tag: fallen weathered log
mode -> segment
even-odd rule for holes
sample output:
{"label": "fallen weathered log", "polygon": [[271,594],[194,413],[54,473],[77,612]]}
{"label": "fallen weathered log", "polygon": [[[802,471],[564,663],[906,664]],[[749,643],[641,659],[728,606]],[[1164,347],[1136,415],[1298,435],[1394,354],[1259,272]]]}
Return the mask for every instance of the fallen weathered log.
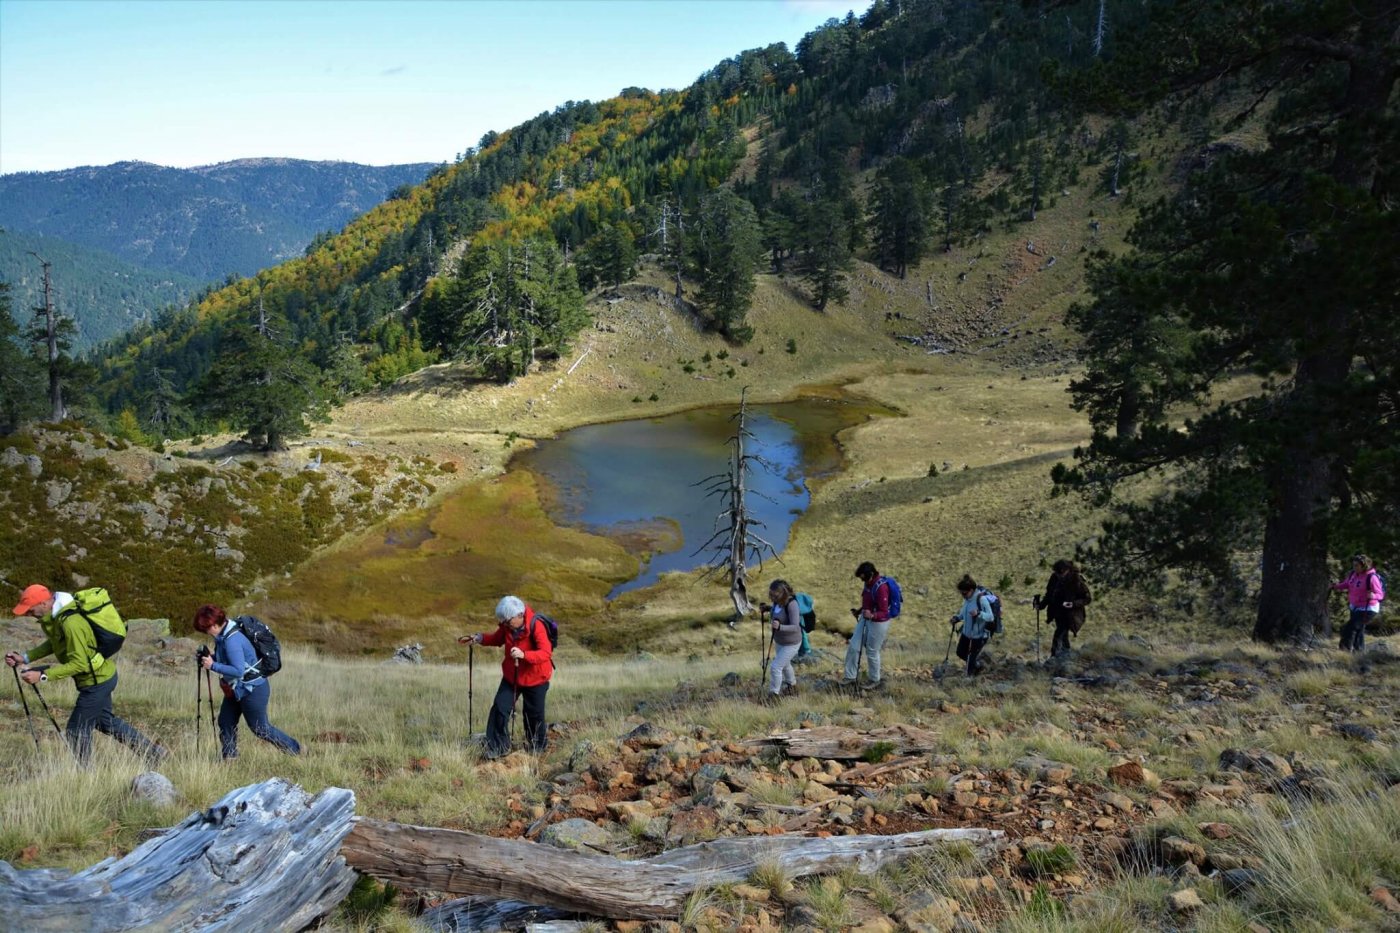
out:
{"label": "fallen weathered log", "polygon": [[0,928],[28,931],[81,931],[96,933],[136,929],[183,930],[300,930],[334,908],[353,886],[355,875],[340,854],[340,843],[352,824],[354,792],[330,787],[313,798],[297,786],[278,778],[231,792],[210,809],[196,814],[118,859],[107,859],[76,874],[48,869],[17,870],[0,860]]}
{"label": "fallen weathered log", "polygon": [[364,874],[414,890],[484,896],[560,908],[593,916],[624,919],[660,919],[678,916],[688,896],[695,890],[745,880],[758,866],[772,864],[793,878],[852,867],[866,873],[907,857],[931,853],[949,842],[962,843],[984,850],[998,846],[1003,835],[999,830],[941,829],[890,836],[805,837],[781,836],[724,839],[674,850],[637,862],[577,853],[533,843],[483,836],[461,831],[413,826],[360,818],[343,843],[342,851],[350,865]]}
{"label": "fallen weathered log", "polygon": [[869,730],[857,730],[836,726],[823,726],[793,730],[747,741],[742,744],[753,747],[782,746],[787,757],[848,760],[862,758],[881,745],[887,754],[903,756],[932,751],[939,739],[936,733],[908,725],[901,724]]}
{"label": "fallen weathered log", "polygon": [[511,900],[496,900],[484,897],[466,897],[453,900],[428,909],[417,919],[430,929],[447,933],[497,933],[524,929],[527,925],[571,918],[575,916],[573,912],[547,907],[542,907]]}

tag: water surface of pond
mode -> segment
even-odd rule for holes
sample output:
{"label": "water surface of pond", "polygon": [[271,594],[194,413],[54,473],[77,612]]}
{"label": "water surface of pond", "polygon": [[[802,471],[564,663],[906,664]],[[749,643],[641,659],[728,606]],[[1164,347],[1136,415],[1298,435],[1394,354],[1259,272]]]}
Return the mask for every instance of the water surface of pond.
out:
{"label": "water surface of pond", "polygon": [[[579,427],[566,432],[519,456],[514,464],[537,475],[546,512],[555,521],[613,537],[634,553],[651,554],[638,576],[614,586],[608,597],[654,583],[662,573],[702,567],[713,554],[709,549],[696,554],[714,534],[716,514],[724,507],[719,496],[706,496],[704,479],[727,470],[731,450],[727,442],[736,429],[733,408],[704,408],[661,417]],[[761,457],[768,466],[752,463],[748,478],[748,508],[764,526],[754,530],[781,552],[794,521],[810,504],[809,481],[836,472],[842,459],[834,439],[836,432],[866,419],[872,412],[870,405],[824,398],[809,398],[794,402],[749,407],[746,452]]]}

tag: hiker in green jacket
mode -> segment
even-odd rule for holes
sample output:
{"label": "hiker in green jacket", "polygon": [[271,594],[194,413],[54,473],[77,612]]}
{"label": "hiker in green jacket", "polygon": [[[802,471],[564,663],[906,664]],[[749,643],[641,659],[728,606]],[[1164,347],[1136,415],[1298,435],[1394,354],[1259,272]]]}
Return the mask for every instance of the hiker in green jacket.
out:
{"label": "hiker in green jacket", "polygon": [[[95,729],[114,738],[154,764],[164,759],[168,752],[112,713],[112,697],[118,681],[115,663],[98,652],[96,637],[91,626],[78,611],[70,611],[75,599],[70,593],[51,591],[38,583],[26,588],[14,610],[14,616],[27,616],[38,621],[46,640],[26,653],[8,652],[5,657],[6,664],[21,669],[21,678],[30,685],[72,677],[79,693],[66,727],[66,736],[78,760],[86,764],[90,756],[92,733]],[[30,667],[31,663],[52,654],[58,663],[47,666]]]}

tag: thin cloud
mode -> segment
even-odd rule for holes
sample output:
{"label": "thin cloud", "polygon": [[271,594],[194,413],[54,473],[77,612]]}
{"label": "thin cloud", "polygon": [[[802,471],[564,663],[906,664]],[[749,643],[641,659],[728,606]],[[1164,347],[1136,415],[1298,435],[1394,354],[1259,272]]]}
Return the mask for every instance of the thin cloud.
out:
{"label": "thin cloud", "polygon": [[406,72],[406,65],[400,65],[384,69],[380,72],[380,76],[386,77],[393,76]]}

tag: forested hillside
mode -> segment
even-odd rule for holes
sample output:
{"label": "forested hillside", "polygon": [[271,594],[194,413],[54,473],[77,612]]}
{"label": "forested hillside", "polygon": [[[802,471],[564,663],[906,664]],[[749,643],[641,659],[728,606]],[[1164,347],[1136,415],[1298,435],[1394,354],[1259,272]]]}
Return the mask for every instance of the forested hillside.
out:
{"label": "forested hillside", "polygon": [[56,304],[74,322],[73,350],[83,352],[152,317],[157,308],[185,305],[204,285],[199,279],[173,272],[157,272],[123,260],[111,254],[50,237],[0,229],[0,278],[11,284],[14,313],[26,319],[31,309],[43,303],[43,274],[39,256],[52,264]]}
{"label": "forested hillside", "polygon": [[[808,277],[816,306],[839,300],[846,266],[857,249],[901,275],[927,251],[933,231],[942,242],[975,238],[992,223],[1016,223],[1053,200],[1060,184],[1122,155],[1126,133],[1095,131],[1041,79],[1046,60],[1076,67],[1113,48],[1092,41],[1099,3],[1059,5],[1053,16],[1016,4],[882,3],[861,16],[829,21],[790,50],[782,44],[751,50],[719,64],[685,91],[630,90],[602,103],[569,102],[504,133],[489,133],[462,158],[313,246],[306,255],[212,294],[193,308],[131,334],[107,355],[102,391],[112,411],[136,402],[144,372],[170,371],[181,390],[193,390],[227,335],[271,320],[284,350],[333,373],[337,390],[395,377],[434,356],[474,359],[488,376],[505,379],[558,350],[582,322],[577,287],[627,278],[636,252],[649,252],[674,273],[683,298],[696,302],[708,325],[740,342],[744,338],[745,273],[794,261]],[[1139,3],[1106,4],[1116,35],[1129,35],[1145,12]],[[443,260],[448,250],[470,240],[463,262]]]}
{"label": "forested hillside", "polygon": [[179,274],[206,282],[247,274],[301,254],[316,235],[342,227],[348,220],[378,204],[399,187],[420,183],[432,166],[425,164],[379,166],[286,159],[248,159],[181,170],[136,161],[50,172],[25,172],[0,176],[0,226],[17,233],[39,234],[107,252],[146,269]]}

